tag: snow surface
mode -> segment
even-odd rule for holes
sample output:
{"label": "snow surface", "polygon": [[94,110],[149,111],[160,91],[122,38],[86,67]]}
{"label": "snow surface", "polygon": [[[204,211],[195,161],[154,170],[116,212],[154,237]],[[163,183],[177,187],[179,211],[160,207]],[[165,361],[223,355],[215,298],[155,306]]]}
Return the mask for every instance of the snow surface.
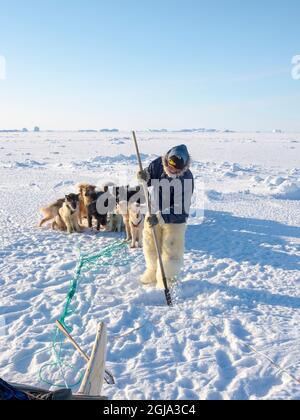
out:
{"label": "snow surface", "polygon": [[[300,133],[160,133],[138,132],[144,163],[160,155],[176,144],[187,143],[193,156],[193,170],[197,184],[205,189],[204,194],[197,192],[187,235],[185,266],[179,283],[174,290],[175,308],[167,309],[162,292],[142,287],[137,280],[144,270],[143,252],[129,250],[113,259],[111,266],[97,266],[84,273],[75,298],[74,313],[69,319],[74,336],[86,352],[90,352],[97,323],[104,320],[108,326],[109,342],[107,366],[118,381],[115,386],[105,385],[104,394],[113,399],[300,399],[299,383],[277,369],[265,357],[254,352],[247,345],[263,353],[300,380],[299,328],[300,322]],[[54,361],[50,349],[55,321],[61,314],[76,264],[79,248],[84,253],[96,253],[118,238],[118,234],[99,234],[67,235],[37,228],[40,207],[75,190],[76,182],[87,181],[100,185],[108,181],[128,178],[132,184],[137,166],[130,133],[86,133],[56,132],[38,133],[0,134],[0,227],[1,231],[0,266],[0,376],[7,380],[40,386],[39,369]],[[69,362],[75,366],[75,372],[69,368],[66,373],[68,381],[75,382],[85,365],[76,352],[69,349]],[[59,381],[59,373],[52,365],[46,366],[47,380]],[[204,213],[202,218],[203,196],[205,200]]]}

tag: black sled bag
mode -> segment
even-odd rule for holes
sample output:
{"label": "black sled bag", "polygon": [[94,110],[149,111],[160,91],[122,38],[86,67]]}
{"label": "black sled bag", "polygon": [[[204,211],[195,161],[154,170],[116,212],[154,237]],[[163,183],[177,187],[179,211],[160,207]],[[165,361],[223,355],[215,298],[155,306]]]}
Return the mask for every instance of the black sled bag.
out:
{"label": "black sled bag", "polygon": [[28,401],[29,397],[24,393],[15,388],[4,381],[0,378],[0,401],[7,400],[5,401],[12,400],[19,400]]}

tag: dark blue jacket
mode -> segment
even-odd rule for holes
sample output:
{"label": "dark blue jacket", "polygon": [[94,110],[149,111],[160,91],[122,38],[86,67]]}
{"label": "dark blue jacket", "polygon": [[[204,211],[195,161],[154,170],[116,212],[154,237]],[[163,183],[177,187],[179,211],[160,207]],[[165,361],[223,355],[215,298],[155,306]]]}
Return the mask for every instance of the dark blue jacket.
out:
{"label": "dark blue jacket", "polygon": [[[171,183],[175,180],[166,173],[163,162],[164,158],[160,157],[151,163],[148,169],[150,179],[148,183],[149,187],[153,186],[153,194],[157,198],[151,201],[156,203],[156,207],[162,214],[165,224],[182,224],[186,223],[189,216],[189,212],[191,204],[191,201],[194,190],[194,180],[193,175],[189,168],[190,162],[188,164],[182,171],[180,175],[175,179],[180,181],[181,185],[181,190],[176,193],[174,188],[171,188],[170,199],[166,199],[169,203],[167,207],[165,204],[166,198],[162,187],[157,187],[157,182],[160,181],[165,180]],[[164,212],[168,213],[170,214],[164,214]]]}

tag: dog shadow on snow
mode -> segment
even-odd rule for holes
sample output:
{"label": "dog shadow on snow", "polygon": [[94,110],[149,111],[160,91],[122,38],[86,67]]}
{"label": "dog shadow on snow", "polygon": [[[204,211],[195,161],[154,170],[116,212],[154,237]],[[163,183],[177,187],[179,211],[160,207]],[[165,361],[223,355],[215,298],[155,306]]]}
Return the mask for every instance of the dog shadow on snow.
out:
{"label": "dog shadow on snow", "polygon": [[[277,269],[296,271],[300,270],[300,227],[288,226],[275,221],[254,219],[238,217],[226,212],[206,211],[204,222],[199,225],[189,225],[187,234],[186,247],[187,252],[200,252],[218,259],[231,259],[239,263],[248,263],[262,267],[267,266]],[[249,295],[256,301],[270,305],[281,306],[300,309],[300,298],[280,295],[273,295],[267,292],[243,289],[235,287],[211,283],[206,280],[199,285],[199,281],[195,281],[195,288],[197,283],[201,290],[197,289],[198,293],[204,290],[222,290],[233,296],[239,295],[244,301]],[[297,251],[289,254],[286,246],[291,245],[290,240],[294,241],[293,246]],[[192,289],[193,280],[190,284]]]}

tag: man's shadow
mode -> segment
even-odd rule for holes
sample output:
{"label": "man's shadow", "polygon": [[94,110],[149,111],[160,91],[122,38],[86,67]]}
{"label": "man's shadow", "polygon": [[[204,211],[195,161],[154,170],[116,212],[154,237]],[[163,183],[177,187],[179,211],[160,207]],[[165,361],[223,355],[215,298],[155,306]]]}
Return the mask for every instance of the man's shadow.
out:
{"label": "man's shadow", "polygon": [[[225,212],[206,211],[203,225],[190,225],[188,228],[186,246],[187,251],[204,253],[217,259],[231,259],[239,263],[248,262],[253,265],[266,266],[284,270],[300,271],[300,228],[284,225],[278,222],[237,217]],[[254,308],[260,304],[296,309],[300,309],[300,297],[275,294],[262,290],[241,288],[228,285],[224,282],[220,283],[211,282],[206,279],[201,279],[196,278],[185,283],[187,287],[183,287],[183,296],[185,300],[204,293],[221,291],[234,298],[239,295],[241,307]],[[286,246],[290,244],[287,238],[295,239],[293,254],[287,252]]]}
{"label": "man's shadow", "polygon": [[[229,258],[239,263],[248,262],[253,265],[270,266],[277,269],[290,270],[300,270],[300,227],[288,226],[275,221],[263,220],[237,217],[227,212],[206,211],[203,224],[197,225],[190,225],[188,228],[186,246],[187,251],[200,251],[208,254],[218,259],[222,259]],[[291,243],[286,238],[296,239],[294,245],[297,252],[289,253],[285,247]]]}

